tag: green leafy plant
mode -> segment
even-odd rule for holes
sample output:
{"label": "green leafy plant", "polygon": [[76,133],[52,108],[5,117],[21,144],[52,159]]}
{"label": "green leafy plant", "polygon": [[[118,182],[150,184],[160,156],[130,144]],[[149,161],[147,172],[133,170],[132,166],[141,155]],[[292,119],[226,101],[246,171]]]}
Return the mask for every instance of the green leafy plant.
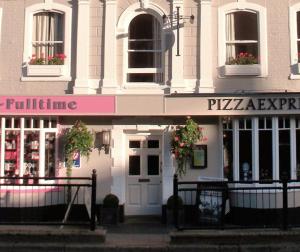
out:
{"label": "green leafy plant", "polygon": [[79,120],[75,122],[75,123],[71,128],[67,130],[64,136],[65,138],[65,142],[64,149],[66,157],[67,176],[71,176],[71,172],[73,164],[73,156],[74,154],[79,152],[82,157],[89,157],[89,155],[92,149],[94,140],[93,138],[93,134],[88,130],[86,126],[82,121]]}
{"label": "green leafy plant", "polygon": [[117,196],[113,194],[110,194],[106,195],[103,201],[103,207],[106,208],[118,208],[119,204],[119,200]]}
{"label": "green leafy plant", "polygon": [[62,54],[56,54],[52,56],[44,57],[43,55],[40,57],[38,57],[34,54],[33,54],[29,61],[29,64],[32,65],[62,65],[64,64],[64,60],[66,57],[66,55]]}
{"label": "green leafy plant", "polygon": [[258,62],[257,58],[255,57],[250,53],[244,52],[242,52],[238,54],[236,58],[230,58],[229,62],[226,64],[233,65],[246,65],[257,64]]}
{"label": "green leafy plant", "polygon": [[197,123],[193,121],[189,116],[186,121],[185,125],[178,125],[173,132],[172,136],[171,145],[171,150],[177,162],[177,172],[180,176],[185,175],[186,171],[186,166],[192,161],[193,151],[195,143],[203,138],[202,132],[202,128],[199,127]]}

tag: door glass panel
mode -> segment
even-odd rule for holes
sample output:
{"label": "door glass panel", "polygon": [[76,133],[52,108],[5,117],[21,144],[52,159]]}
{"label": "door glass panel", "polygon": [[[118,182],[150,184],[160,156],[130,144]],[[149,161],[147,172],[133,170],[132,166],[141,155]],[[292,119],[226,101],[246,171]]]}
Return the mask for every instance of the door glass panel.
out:
{"label": "door glass panel", "polygon": [[129,141],[129,148],[140,148],[140,141]]}
{"label": "door glass panel", "polygon": [[55,176],[55,133],[46,133],[45,136],[45,176],[47,176],[51,177]]}
{"label": "door glass panel", "polygon": [[159,148],[159,140],[148,140],[148,148]]}
{"label": "door glass panel", "polygon": [[24,175],[28,176],[35,177],[39,176],[39,133],[38,131],[25,131],[24,136],[24,164],[25,168]]}
{"label": "door glass panel", "polygon": [[133,156],[129,156],[129,175],[140,175],[140,156],[138,155],[131,155]]}
{"label": "door glass panel", "polygon": [[148,175],[159,175],[159,156],[157,155],[148,155]]}

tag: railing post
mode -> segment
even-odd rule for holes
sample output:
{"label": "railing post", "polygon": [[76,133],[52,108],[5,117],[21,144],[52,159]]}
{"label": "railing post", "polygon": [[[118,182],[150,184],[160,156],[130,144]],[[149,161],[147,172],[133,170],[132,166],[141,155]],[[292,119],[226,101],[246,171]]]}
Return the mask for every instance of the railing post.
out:
{"label": "railing post", "polygon": [[96,171],[97,170],[93,169],[92,174],[92,180],[91,197],[91,212],[90,229],[92,231],[94,231],[96,227],[96,188],[97,176]]}
{"label": "railing post", "polygon": [[174,174],[173,183],[173,192],[174,200],[173,217],[174,225],[176,229],[179,229],[178,222],[178,175],[176,174]]}
{"label": "railing post", "polygon": [[288,224],[288,189],[287,187],[288,183],[288,179],[287,174],[283,174],[282,178],[283,194],[283,201],[282,218],[282,226],[283,230],[287,230]]}

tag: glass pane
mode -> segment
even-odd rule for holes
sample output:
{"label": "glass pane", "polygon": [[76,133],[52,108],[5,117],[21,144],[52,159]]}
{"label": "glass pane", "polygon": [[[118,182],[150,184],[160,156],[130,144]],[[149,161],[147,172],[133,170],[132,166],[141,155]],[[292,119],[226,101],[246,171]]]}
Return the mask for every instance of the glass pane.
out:
{"label": "glass pane", "polygon": [[232,131],[224,131],[223,134],[223,155],[224,173],[224,177],[231,181],[233,180],[233,148]]}
{"label": "glass pane", "polygon": [[129,59],[128,57],[129,63],[128,61],[129,68],[147,68],[160,67],[160,64],[156,64],[154,63],[159,63],[154,61],[154,53],[150,52],[129,52]]}
{"label": "glass pane", "polygon": [[148,140],[148,148],[159,148],[159,140]]}
{"label": "glass pane", "polygon": [[157,155],[148,155],[148,175],[159,175],[159,156]]}
{"label": "glass pane", "polygon": [[25,131],[24,134],[24,176],[34,177],[38,177],[39,175],[39,132],[37,131]]}
{"label": "glass pane", "polygon": [[232,13],[226,15],[226,26],[228,30],[227,31],[227,40],[258,40],[258,28],[257,15],[258,14],[245,11],[240,11]]}
{"label": "glass pane", "polygon": [[252,58],[248,60],[250,60],[256,64],[257,63],[259,63],[258,54],[258,44],[256,43],[233,43],[229,44],[226,44],[226,48],[227,56],[226,60],[227,64],[234,64],[232,63],[231,63],[233,59],[237,59],[238,57],[241,53],[245,53],[252,54],[253,58],[254,56],[254,61]]}
{"label": "glass pane", "polygon": [[140,175],[140,156],[136,155],[132,156],[129,156],[129,175]]}
{"label": "glass pane", "polygon": [[297,179],[300,179],[300,130],[296,130],[296,159],[297,165],[296,169],[297,173]]}
{"label": "glass pane", "polygon": [[290,180],[290,168],[291,164],[290,153],[290,131],[288,130],[280,130],[279,133],[279,167],[280,179],[282,179],[285,174]]}
{"label": "glass pane", "polygon": [[161,46],[161,45],[160,41],[146,40],[138,41],[140,40],[136,40],[134,41],[129,41],[129,49],[134,50],[160,50]]}
{"label": "glass pane", "polygon": [[[300,12],[297,12],[297,38],[300,39]],[[298,51],[299,53],[299,50]]]}
{"label": "glass pane", "polygon": [[158,74],[146,73],[141,73],[137,74],[128,74],[128,82],[157,82],[156,79],[156,75]]}
{"label": "glass pane", "polygon": [[240,175],[240,180],[244,181],[251,180],[252,178],[252,135],[251,131],[246,130],[248,131],[239,131],[239,155]]}
{"label": "glass pane", "polygon": [[268,130],[263,130],[259,131],[259,179],[272,179],[273,177],[272,166],[273,168],[272,148],[272,131]]}
{"label": "glass pane", "polygon": [[140,148],[140,141],[129,141],[129,148]]}
{"label": "glass pane", "polygon": [[[10,177],[19,177],[20,173],[19,168],[20,159],[19,161],[20,138],[20,132],[18,131],[7,130],[5,133],[5,146],[4,167],[4,175]],[[10,179],[5,179],[5,183],[13,183],[14,181]]]}
{"label": "glass pane", "polygon": [[136,16],[131,22],[129,28],[129,38],[132,39],[151,39],[155,37],[159,37],[161,32],[161,28],[159,23],[155,18],[155,17],[149,14],[143,14]]}
{"label": "glass pane", "polygon": [[55,175],[55,133],[46,133],[45,136],[45,176],[54,177]]}

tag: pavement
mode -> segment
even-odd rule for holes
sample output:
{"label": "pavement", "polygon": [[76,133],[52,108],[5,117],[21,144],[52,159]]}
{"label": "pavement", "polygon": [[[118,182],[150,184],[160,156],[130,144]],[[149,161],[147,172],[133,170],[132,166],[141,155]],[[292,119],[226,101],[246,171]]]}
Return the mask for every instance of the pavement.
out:
{"label": "pavement", "polygon": [[132,217],[126,217],[125,222],[114,225],[110,225],[102,227],[97,227],[96,231],[90,231],[88,227],[83,227],[65,226],[62,228],[55,226],[0,226],[0,251],[11,252],[45,252],[120,252],[296,252],[300,252],[300,229],[295,229],[286,231],[266,229],[220,230],[196,230],[176,231],[173,227],[161,223],[159,218],[155,217],[140,218]]}

